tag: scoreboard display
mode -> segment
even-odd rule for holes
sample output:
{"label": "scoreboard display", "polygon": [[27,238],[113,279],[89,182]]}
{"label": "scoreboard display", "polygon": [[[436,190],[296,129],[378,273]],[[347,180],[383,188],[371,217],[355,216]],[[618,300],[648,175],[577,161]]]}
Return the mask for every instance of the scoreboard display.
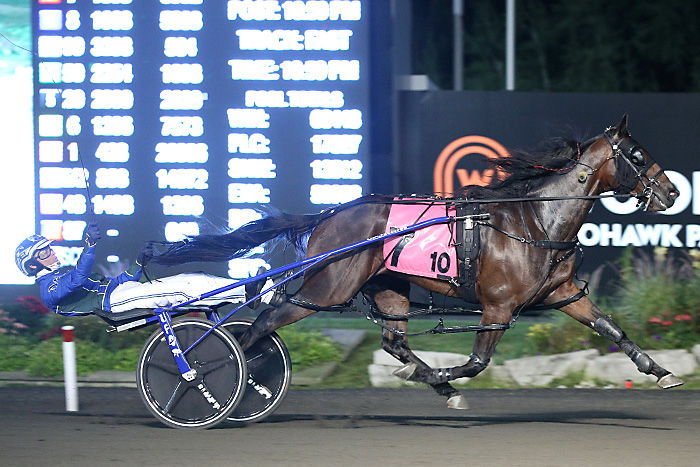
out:
{"label": "scoreboard display", "polygon": [[[357,198],[367,191],[369,142],[369,2],[361,0],[33,0],[36,205],[37,230],[53,240],[64,264],[73,264],[82,249],[80,237],[86,222],[97,221],[105,234],[101,247],[109,262],[131,261],[146,240],[178,240],[192,234],[219,232],[260,217],[260,207],[269,206],[289,212],[308,213]],[[231,261],[228,270],[230,277],[247,277],[266,261],[256,257]]]}

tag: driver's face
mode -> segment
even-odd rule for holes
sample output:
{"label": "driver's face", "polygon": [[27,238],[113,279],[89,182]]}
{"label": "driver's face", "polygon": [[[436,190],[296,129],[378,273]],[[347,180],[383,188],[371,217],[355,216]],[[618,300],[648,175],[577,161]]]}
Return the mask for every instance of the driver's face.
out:
{"label": "driver's face", "polygon": [[46,247],[46,248],[36,251],[34,256],[37,261],[44,266],[50,266],[59,261],[54,251],[50,247]]}

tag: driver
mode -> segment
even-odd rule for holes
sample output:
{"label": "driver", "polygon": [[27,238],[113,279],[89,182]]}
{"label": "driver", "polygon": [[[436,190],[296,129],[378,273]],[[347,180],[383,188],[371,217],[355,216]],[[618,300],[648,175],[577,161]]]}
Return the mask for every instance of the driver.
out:
{"label": "driver", "polygon": [[[21,242],[14,253],[17,266],[25,276],[35,276],[40,289],[40,297],[48,307],[57,313],[70,316],[88,314],[97,309],[117,313],[138,308],[168,307],[197,297],[207,292],[230,285],[233,280],[201,273],[187,273],[158,279],[151,282],[142,282],[142,269],[153,255],[153,246],[147,245],[141,250],[134,265],[113,279],[92,272],[97,244],[102,235],[97,224],[91,223],[86,226],[83,237],[86,244],[75,267],[62,267],[55,253],[50,246],[52,241],[40,235],[31,235]],[[248,295],[256,295],[263,287],[263,280],[249,284],[248,291],[241,286],[191,304],[209,306],[227,303],[243,303]],[[272,295],[272,290],[261,298],[263,302],[268,303]],[[272,285],[269,279],[265,286]]]}

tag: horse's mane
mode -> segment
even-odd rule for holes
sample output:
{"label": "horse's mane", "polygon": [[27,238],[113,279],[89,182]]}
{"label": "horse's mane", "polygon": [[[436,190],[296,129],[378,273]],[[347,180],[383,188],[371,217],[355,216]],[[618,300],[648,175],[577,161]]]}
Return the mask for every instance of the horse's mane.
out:
{"label": "horse's mane", "polygon": [[589,140],[584,143],[575,140],[557,137],[550,139],[540,144],[534,152],[528,152],[521,150],[512,150],[509,156],[485,160],[506,175],[504,179],[494,177],[488,186],[469,185],[462,188],[464,194],[471,199],[515,198],[523,197],[533,190],[542,186],[558,175],[569,172],[576,164],[578,157],[593,140]]}

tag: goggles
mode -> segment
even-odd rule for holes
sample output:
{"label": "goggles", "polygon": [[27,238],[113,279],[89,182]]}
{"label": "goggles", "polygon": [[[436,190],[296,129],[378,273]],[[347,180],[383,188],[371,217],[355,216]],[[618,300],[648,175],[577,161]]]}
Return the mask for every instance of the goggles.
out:
{"label": "goggles", "polygon": [[49,246],[45,248],[37,251],[35,255],[37,255],[35,257],[40,260],[44,260],[48,258],[52,255],[53,251]]}

